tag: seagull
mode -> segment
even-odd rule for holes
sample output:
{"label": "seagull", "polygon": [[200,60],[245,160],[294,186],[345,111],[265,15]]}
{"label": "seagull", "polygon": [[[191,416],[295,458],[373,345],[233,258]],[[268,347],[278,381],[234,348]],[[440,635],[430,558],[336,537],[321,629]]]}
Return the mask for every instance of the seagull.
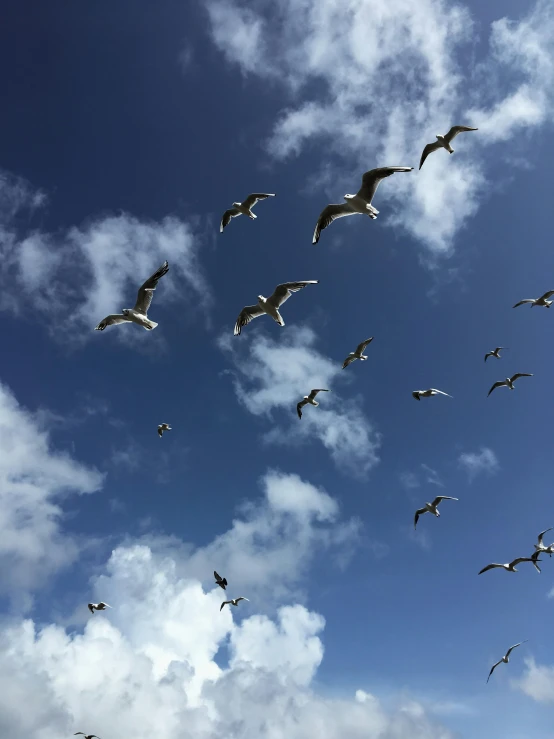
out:
{"label": "seagull", "polygon": [[149,278],[144,283],[138,290],[137,300],[133,309],[123,309],[121,314],[112,314],[103,319],[95,328],[95,330],[103,331],[107,326],[120,324],[126,322],[134,322],[141,326],[147,330],[152,330],[159,324],[148,319],[147,313],[153,298],[153,292],[156,288],[159,279],[165,275],[169,269],[168,263],[166,260],[157,271]]}
{"label": "seagull", "polygon": [[256,219],[257,217],[251,210],[256,204],[259,201],[275,196],[275,194],[263,193],[254,193],[249,195],[242,203],[238,202],[234,202],[232,208],[224,212],[220,225],[220,232],[223,232],[224,228],[230,223],[231,219],[240,215],[245,215],[252,219]]}
{"label": "seagull", "polygon": [[412,171],[413,167],[390,166],[369,170],[363,174],[361,187],[356,195],[350,194],[344,195],[345,203],[327,205],[320,214],[313,235],[312,243],[317,244],[320,238],[321,231],[329,226],[335,219],[356,214],[366,215],[373,219],[377,217],[378,211],[371,204],[373,198],[381,180],[397,172],[407,172]]}
{"label": "seagull", "polygon": [[494,383],[488,393],[487,398],[491,394],[494,389],[498,387],[505,386],[511,390],[515,390],[514,385],[515,380],[521,377],[528,376],[533,376],[533,374],[525,373],[516,373],[510,378],[506,378],[505,380]]}
{"label": "seagull", "polygon": [[298,291],[310,284],[318,284],[320,280],[310,280],[279,284],[269,298],[259,295],[257,304],[243,308],[238,317],[234,329],[234,335],[240,335],[242,328],[255,318],[264,314],[271,316],[281,327],[285,325],[284,321],[278,310],[284,302],[288,300],[293,293]]}
{"label": "seagull", "polygon": [[497,663],[493,665],[490,671],[489,675],[487,679],[488,684],[489,679],[496,667],[502,663],[509,663],[509,656],[513,649],[514,649],[527,641],[526,639],[522,642],[511,646],[504,656]]}
{"label": "seagull", "polygon": [[84,739],[101,739],[95,735],[87,735],[83,733],[85,732],[77,732],[73,735],[78,735],[80,734],[84,736]]}
{"label": "seagull", "polygon": [[161,438],[163,435],[164,431],[171,430],[173,428],[166,423],[161,423],[163,424],[158,425],[157,430],[158,428],[158,434]]}
{"label": "seagull", "polygon": [[430,397],[439,394],[449,397],[454,397],[444,392],[437,389],[431,388],[427,390],[417,390],[412,392],[412,396],[419,401],[421,397]]}
{"label": "seagull", "polygon": [[417,510],[415,514],[414,525],[414,529],[416,528],[418,520],[420,516],[427,512],[433,513],[436,517],[440,517],[440,514],[438,510],[438,506],[441,501],[446,499],[458,501],[458,498],[447,496],[437,496],[431,503],[427,502],[423,508]]}
{"label": "seagull", "polygon": [[550,527],[538,535],[537,544],[534,545],[537,555],[543,552],[547,553],[552,557],[552,552],[554,545],[545,546],[543,542],[543,535],[554,528],[554,527]]}
{"label": "seagull", "polygon": [[[509,563],[503,564],[493,563],[488,565],[481,570],[478,574],[481,574],[491,569],[496,568],[502,568],[510,572],[515,572],[519,571],[515,569],[515,565],[525,561],[533,562],[533,559],[529,557],[521,557],[523,558],[518,558]],[[537,561],[542,561],[540,560],[534,560]]]}
{"label": "seagull", "polygon": [[540,298],[534,299],[525,299],[520,301],[513,306],[513,308],[520,306],[520,305],[530,303],[532,307],[537,306],[545,307],[549,308],[554,300],[548,300],[554,294],[554,290],[545,292]]}
{"label": "seagull", "polygon": [[422,153],[419,168],[420,170],[422,167],[424,162],[429,154],[441,148],[446,149],[451,154],[455,152],[450,145],[451,142],[460,132],[475,131],[479,129],[463,126],[453,126],[446,135],[436,135],[437,141],[426,145]]}
{"label": "seagull", "polygon": [[499,354],[500,350],[507,349],[506,347],[497,347],[492,351],[488,352],[485,356],[484,361],[486,362],[489,356],[493,356],[496,358],[502,358]]}
{"label": "seagull", "polygon": [[104,602],[97,603],[99,604],[89,603],[88,606],[89,610],[94,614],[94,610],[102,611],[106,609],[106,608],[110,608],[112,607],[108,604]]}
{"label": "seagull", "polygon": [[343,369],[347,367],[351,363],[357,359],[363,361],[367,360],[367,356],[363,355],[363,353],[368,344],[372,341],[374,337],[370,337],[370,338],[360,343],[357,348],[355,352],[350,352],[348,356],[344,361],[343,365]]}
{"label": "seagull", "polygon": [[297,404],[297,412],[300,419],[302,418],[302,412],[301,410],[304,405],[309,404],[317,407],[320,404],[315,400],[316,394],[322,391],[328,392],[328,389],[312,389],[309,396],[304,396],[303,400]]}
{"label": "seagull", "polygon": [[240,597],[226,601],[223,602],[220,607],[220,612],[224,606],[224,605],[229,604],[234,605],[232,606],[237,606],[238,602],[242,600],[246,600],[246,601],[250,600],[242,596],[240,596]]}
{"label": "seagull", "polygon": [[[537,563],[537,561],[543,561],[538,559],[539,556],[541,552],[539,551],[535,551],[531,556],[531,560],[536,570],[541,574],[541,570]],[[547,551],[549,550],[544,550]]]}
{"label": "seagull", "polygon": [[218,573],[214,570],[214,575],[216,582],[221,588],[225,590],[227,585],[227,581],[226,578],[221,578]]}

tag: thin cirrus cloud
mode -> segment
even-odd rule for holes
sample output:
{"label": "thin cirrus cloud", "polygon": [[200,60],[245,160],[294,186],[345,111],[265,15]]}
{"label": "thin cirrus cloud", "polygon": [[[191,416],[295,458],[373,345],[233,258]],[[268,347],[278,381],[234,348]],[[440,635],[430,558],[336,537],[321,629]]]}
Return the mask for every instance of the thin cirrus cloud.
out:
{"label": "thin cirrus cloud", "polygon": [[[352,475],[362,477],[379,462],[378,452],[381,445],[381,436],[360,409],[357,401],[346,400],[337,393],[332,383],[342,375],[341,363],[324,356],[314,347],[318,337],[310,328],[290,326],[276,341],[261,333],[245,342],[246,348],[239,347],[226,334],[219,339],[219,346],[230,358],[236,370],[234,385],[239,402],[252,414],[267,417],[271,429],[264,434],[264,440],[272,443],[295,444],[317,438],[327,450],[338,468]],[[296,404],[313,388],[325,388],[332,391],[318,396],[319,408],[306,407],[300,422],[296,414]]]}
{"label": "thin cirrus cloud", "polygon": [[554,32],[554,7],[546,0],[538,0],[532,10],[518,22],[500,18],[487,29],[488,47],[476,64],[470,51],[478,30],[467,7],[445,0],[389,0],[289,0],[279,3],[262,0],[254,11],[245,0],[207,0],[212,40],[229,61],[238,65],[244,74],[255,76],[283,85],[290,98],[266,143],[269,154],[279,160],[298,155],[316,140],[325,145],[326,155],[322,171],[315,174],[311,186],[320,181],[322,203],[339,201],[343,193],[358,185],[361,172],[372,167],[393,164],[417,166],[424,146],[456,124],[479,127],[479,133],[462,134],[453,145],[460,152],[451,157],[441,150],[429,158],[420,172],[386,182],[387,223],[399,226],[425,245],[428,259],[451,253],[456,234],[477,210],[489,187],[490,168],[499,162],[500,149],[490,145],[511,140],[514,151],[532,147],[533,137],[552,117],[554,109],[554,68],[549,46]]}
{"label": "thin cirrus cloud", "polygon": [[498,460],[495,454],[490,448],[482,447],[479,452],[463,453],[459,455],[458,462],[459,466],[466,471],[470,481],[479,475],[484,474],[491,476],[495,474],[499,471],[500,467]]}
{"label": "thin cirrus cloud", "polygon": [[[190,226],[176,217],[169,216],[160,221],[142,221],[127,213],[100,218],[56,234],[30,229],[28,220],[22,223],[21,214],[31,214],[43,201],[44,195],[16,177],[4,174],[0,181],[0,309],[22,314],[31,308],[33,315],[46,321],[52,335],[80,342],[91,336],[95,325],[105,316],[134,305],[138,288],[163,261],[169,260],[170,270],[153,304],[153,310],[163,302],[172,302],[182,299],[184,294],[193,295],[204,308],[210,301],[210,290],[198,260],[198,241]],[[139,342],[143,334],[123,329],[114,332],[121,341]]]}

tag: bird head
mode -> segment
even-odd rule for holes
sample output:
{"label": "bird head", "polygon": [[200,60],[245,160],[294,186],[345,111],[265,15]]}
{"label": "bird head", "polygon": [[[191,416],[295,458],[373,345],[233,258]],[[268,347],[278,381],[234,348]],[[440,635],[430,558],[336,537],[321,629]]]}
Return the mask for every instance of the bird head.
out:
{"label": "bird head", "polygon": [[241,204],[240,202],[233,202],[233,206],[236,208],[240,208]]}
{"label": "bird head", "polygon": [[130,309],[123,309],[122,312],[123,315],[128,315],[130,311]]}
{"label": "bird head", "polygon": [[355,196],[352,194],[345,194],[344,197],[345,200],[353,199]]}
{"label": "bird head", "polygon": [[262,303],[266,302],[266,298],[262,295],[258,295],[258,301]]}
{"label": "bird head", "polygon": [[436,138],[439,140],[443,140],[444,138],[444,136],[442,135],[436,135]]}

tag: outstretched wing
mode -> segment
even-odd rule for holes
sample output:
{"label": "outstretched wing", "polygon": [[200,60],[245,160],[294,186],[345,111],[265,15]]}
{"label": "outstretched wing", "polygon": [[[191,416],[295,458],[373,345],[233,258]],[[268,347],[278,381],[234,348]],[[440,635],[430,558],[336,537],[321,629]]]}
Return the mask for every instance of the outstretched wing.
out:
{"label": "outstretched wing", "polygon": [[309,395],[309,399],[314,400],[316,396],[319,392],[323,391],[327,392],[329,390],[327,389],[312,389]]}
{"label": "outstretched wing", "polygon": [[473,128],[464,126],[453,126],[445,136],[444,138],[447,143],[450,143],[456,136],[462,132],[473,131],[479,130],[477,128]]}
{"label": "outstretched wing", "polygon": [[422,515],[427,512],[427,508],[420,508],[422,509],[418,509],[415,513],[414,524],[414,529],[416,528],[420,515]]}
{"label": "outstretched wing", "polygon": [[543,295],[541,296],[540,300],[548,300],[553,294],[554,296],[554,290],[550,291],[548,291]]}
{"label": "outstretched wing", "polygon": [[274,197],[276,194],[258,193],[254,193],[249,195],[243,202],[242,205],[247,208],[251,209],[258,201],[266,199],[269,197]]}
{"label": "outstretched wing", "polygon": [[543,546],[543,538],[544,534],[553,529],[554,527],[550,527],[545,530],[541,532],[538,536],[538,538],[537,542],[539,546]]}
{"label": "outstretched wing", "polygon": [[239,597],[235,599],[236,604],[237,603],[242,600],[248,601],[248,599],[242,596],[239,596]]}
{"label": "outstretched wing", "polygon": [[413,390],[412,395],[416,400],[420,401],[420,391],[414,391]]}
{"label": "outstretched wing", "polygon": [[309,402],[305,399],[304,399],[298,403],[297,406],[297,413],[300,420],[302,417],[302,410],[301,412],[302,407],[308,403]]}
{"label": "outstretched wing", "polygon": [[397,172],[407,172],[412,171],[413,167],[390,166],[388,167],[383,167],[370,170],[364,173],[362,177],[362,185],[357,195],[370,204],[380,183],[384,178],[388,177]]}
{"label": "outstretched wing", "polygon": [[501,664],[503,660],[499,660],[498,662],[493,665],[490,671],[489,675],[487,679],[487,684],[490,678],[490,677],[497,666]]}
{"label": "outstretched wing", "polygon": [[250,306],[243,308],[238,317],[235,324],[234,331],[234,335],[240,335],[242,328],[252,321],[255,318],[263,315],[264,311],[257,305]]}
{"label": "outstretched wing", "polygon": [[447,393],[440,390],[434,388],[430,388],[432,392],[437,394],[441,394],[448,397],[454,397]]}
{"label": "outstretched wing", "polygon": [[222,579],[218,573],[214,570],[214,577],[217,582],[220,582]]}
{"label": "outstretched wing", "polygon": [[308,281],[303,281],[284,283],[279,285],[275,288],[274,293],[266,301],[277,309],[285,302],[286,302],[293,292],[297,292],[310,284],[318,284],[319,280],[312,280]]}
{"label": "outstretched wing", "polygon": [[528,641],[529,640],[524,640],[523,642],[519,643],[516,644],[510,647],[505,656],[507,658],[508,658],[513,649],[514,649],[519,646]]}
{"label": "outstretched wing", "polygon": [[[513,560],[510,564],[513,567],[522,562],[528,561],[531,562],[534,560],[530,557],[521,557],[523,558],[518,558]],[[537,560],[540,561],[542,560]]]}
{"label": "outstretched wing", "polygon": [[494,568],[502,568],[503,566],[502,564],[492,563],[485,567],[478,573],[479,575],[485,572]]}
{"label": "outstretched wing", "polygon": [[523,304],[531,303],[535,303],[537,301],[534,299],[525,299],[520,301],[513,306],[513,308],[517,307]]}
{"label": "outstretched wing", "polygon": [[517,379],[521,377],[529,376],[533,376],[533,374],[525,373],[516,373],[511,377],[511,381],[513,382]]}
{"label": "outstretched wing", "polygon": [[146,316],[152,301],[154,291],[160,278],[164,276],[169,270],[168,262],[166,260],[151,277],[150,276],[138,290],[137,299],[134,310]]}
{"label": "outstretched wing", "polygon": [[90,603],[89,602],[88,607],[91,613],[94,613],[94,604]]}
{"label": "outstretched wing", "polygon": [[220,224],[220,234],[223,230],[230,222],[232,218],[241,215],[239,209],[233,208],[225,211],[222,217]]}
{"label": "outstretched wing", "polygon": [[447,499],[453,500],[457,500],[459,499],[453,497],[447,496],[436,496],[432,503],[433,506],[437,506],[441,501]]}
{"label": "outstretched wing", "polygon": [[348,355],[348,357],[344,360],[343,364],[342,369],[346,368],[348,365],[357,359],[357,357],[352,355]]}
{"label": "outstretched wing", "polygon": [[486,354],[484,360],[486,362],[488,358],[488,357],[493,355],[493,352],[490,352]]}
{"label": "outstretched wing", "polygon": [[120,314],[111,314],[105,318],[96,326],[94,330],[103,331],[107,326],[114,325],[129,322],[130,320],[127,316]]}
{"label": "outstretched wing", "polygon": [[499,382],[495,382],[489,391],[487,397],[490,396],[490,395],[494,389],[498,387],[504,386],[507,384],[503,381],[497,381]]}
{"label": "outstretched wing", "polygon": [[312,242],[314,244],[319,242],[321,231],[328,227],[336,219],[346,216],[353,215],[357,213],[348,203],[344,203],[340,204],[329,204],[323,209],[319,217],[314,230]]}
{"label": "outstretched wing", "polygon": [[158,430],[158,434],[161,438],[163,435],[163,430],[162,426],[158,426],[157,432]]}
{"label": "outstretched wing", "polygon": [[429,155],[431,153],[442,147],[438,140],[434,142],[426,145],[422,153],[419,166],[419,171],[422,167],[424,162]]}
{"label": "outstretched wing", "polygon": [[220,612],[224,606],[224,605],[229,604],[232,602],[230,601],[225,601],[221,604],[220,608]]}
{"label": "outstretched wing", "polygon": [[370,337],[370,338],[364,341],[359,344],[355,352],[361,355],[369,343],[372,341],[374,337]]}

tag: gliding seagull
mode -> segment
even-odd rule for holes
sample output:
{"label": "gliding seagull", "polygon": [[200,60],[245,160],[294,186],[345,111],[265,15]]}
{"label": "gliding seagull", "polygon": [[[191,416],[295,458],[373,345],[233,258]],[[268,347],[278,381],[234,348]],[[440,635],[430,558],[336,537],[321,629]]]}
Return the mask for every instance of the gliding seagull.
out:
{"label": "gliding seagull", "polygon": [[515,390],[514,385],[515,380],[521,377],[528,376],[533,376],[533,374],[525,373],[515,373],[511,378],[507,378],[503,381],[499,381],[493,384],[487,396],[488,397],[492,392],[495,388],[505,386],[511,390]]}
{"label": "gliding seagull", "polygon": [[138,290],[137,300],[133,309],[123,309],[121,314],[112,314],[103,319],[95,328],[95,330],[103,331],[107,326],[128,322],[133,322],[141,326],[147,330],[152,330],[159,324],[148,319],[147,313],[153,298],[153,292],[156,288],[159,279],[167,273],[169,269],[168,263],[166,260],[157,271],[149,278],[144,283]]}
{"label": "gliding seagull", "polygon": [[492,351],[488,352],[485,356],[484,361],[486,362],[489,356],[493,356],[496,358],[501,358],[499,354],[500,349],[501,350],[506,349],[506,347],[497,347]]}
{"label": "gliding seagull", "polygon": [[540,298],[534,299],[525,299],[520,301],[513,306],[513,308],[520,306],[520,305],[530,303],[531,307],[538,306],[545,307],[549,308],[552,304],[553,300],[549,300],[550,296],[554,295],[554,290],[545,292]]}
{"label": "gliding seagull", "polygon": [[519,571],[515,569],[515,565],[525,561],[533,562],[533,559],[528,557],[524,557],[522,558],[518,558],[509,563],[502,564],[494,563],[490,564],[485,567],[478,573],[479,575],[491,569],[496,568],[502,568],[510,572],[515,572]]}
{"label": "gliding seagull", "polygon": [[451,141],[461,132],[475,131],[479,129],[463,126],[453,126],[446,135],[436,135],[437,141],[426,145],[423,150],[419,167],[420,170],[429,154],[441,148],[445,149],[451,154],[455,152],[450,145]]}
{"label": "gliding seagull", "polygon": [[545,546],[543,542],[543,535],[554,528],[554,527],[550,527],[539,534],[538,537],[537,544],[534,545],[535,550],[539,554],[543,552],[547,553],[552,556],[553,545]]}
{"label": "gliding seagull", "polygon": [[310,284],[318,284],[319,280],[311,280],[286,283],[281,284],[276,287],[273,294],[269,298],[259,295],[257,304],[243,308],[238,317],[234,329],[234,335],[240,335],[242,328],[255,318],[264,314],[271,316],[280,326],[286,325],[278,310],[282,304],[288,300],[292,293],[300,290]]}
{"label": "gliding seagull", "polygon": [[511,646],[504,656],[496,663],[492,667],[486,682],[488,683],[489,679],[496,667],[502,663],[509,663],[509,656],[513,649],[514,649],[527,641],[528,640],[524,640],[523,642],[515,644],[516,645]]}
{"label": "gliding seagull", "polygon": [[355,195],[349,194],[344,195],[345,203],[327,205],[320,214],[314,231],[312,243],[317,244],[320,238],[321,231],[329,226],[335,219],[356,214],[366,215],[373,219],[377,217],[378,211],[371,204],[373,198],[381,180],[397,172],[407,172],[412,171],[413,167],[390,166],[373,169],[364,173],[362,177],[362,186]]}
{"label": "gliding seagull", "polygon": [[357,359],[363,361],[367,360],[367,356],[363,355],[363,353],[368,344],[372,341],[374,337],[370,337],[370,338],[360,343],[357,348],[355,352],[350,352],[348,357],[344,361],[343,365],[343,369],[347,367],[351,363]]}
{"label": "gliding seagull", "polygon": [[223,589],[225,590],[227,585],[227,581],[226,578],[221,578],[218,573],[214,570],[214,575],[216,583],[217,584]]}
{"label": "gliding seagull", "polygon": [[315,401],[315,397],[319,392],[323,391],[327,392],[329,390],[319,388],[321,389],[312,389],[309,396],[304,396],[303,400],[297,404],[297,413],[300,420],[302,417],[302,412],[301,410],[304,405],[309,404],[317,407],[319,404],[319,402]]}
{"label": "gliding seagull", "polygon": [[261,193],[252,193],[242,203],[238,202],[233,202],[233,208],[225,211],[220,224],[220,233],[230,223],[231,219],[240,215],[245,215],[252,219],[256,219],[257,217],[251,210],[256,204],[259,201],[275,196],[275,194]]}
{"label": "gliding seagull", "polygon": [[414,529],[416,528],[419,517],[425,513],[429,512],[434,514],[436,517],[440,517],[440,514],[438,510],[438,506],[441,501],[446,499],[453,500],[457,501],[458,499],[454,497],[446,496],[437,496],[431,503],[427,502],[423,508],[417,510],[415,514],[414,525]]}
{"label": "gliding seagull", "polygon": [[80,734],[84,736],[84,739],[101,739],[95,735],[87,735],[83,733],[85,732],[77,732],[73,735],[78,735]]}
{"label": "gliding seagull", "polygon": [[163,423],[159,425],[158,424],[157,431],[158,429],[158,434],[161,438],[163,435],[164,431],[171,430],[172,430],[172,426],[171,428],[167,423]]}
{"label": "gliding seagull", "polygon": [[431,388],[427,390],[417,390],[412,392],[412,396],[419,401],[421,397],[431,397],[440,394],[449,397],[454,397],[444,392],[437,389]]}
{"label": "gliding seagull", "polygon": [[108,604],[104,602],[97,603],[99,604],[89,603],[88,606],[89,610],[94,614],[94,610],[102,611],[106,609],[106,608],[110,608],[112,607]]}
{"label": "gliding seagull", "polygon": [[249,599],[246,598],[242,596],[240,596],[240,597],[226,601],[223,602],[220,607],[220,612],[224,606],[224,605],[229,604],[235,606],[237,606],[238,602],[242,600],[248,601]]}

